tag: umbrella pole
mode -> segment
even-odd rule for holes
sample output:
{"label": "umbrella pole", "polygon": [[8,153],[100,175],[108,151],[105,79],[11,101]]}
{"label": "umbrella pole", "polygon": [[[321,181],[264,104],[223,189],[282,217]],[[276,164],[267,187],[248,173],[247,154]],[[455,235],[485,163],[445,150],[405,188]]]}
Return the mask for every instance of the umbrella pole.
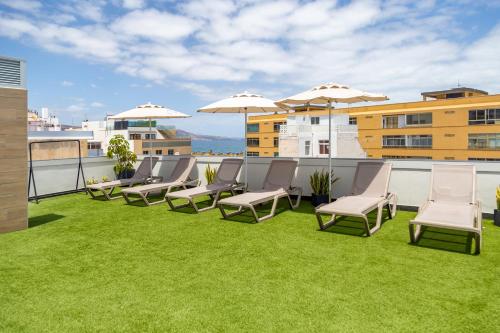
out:
{"label": "umbrella pole", "polygon": [[152,148],[153,148],[151,139],[152,137],[151,122],[151,118],[149,118],[149,122],[150,142],[149,156],[150,160],[150,178],[152,179],[153,176],[152,173],[153,170],[151,169],[153,168],[152,163]]}
{"label": "umbrella pole", "polygon": [[245,120],[245,147],[244,154],[245,172],[245,188],[248,189],[248,173],[247,154],[247,113],[247,109],[246,107],[244,108],[245,112],[244,114]]}
{"label": "umbrella pole", "polygon": [[332,167],[331,154],[331,148],[332,146],[331,141],[332,137],[331,132],[331,103],[329,100],[328,104],[329,124],[329,157],[328,155],[329,166],[328,181],[329,179],[328,190],[328,202],[331,202],[331,184],[332,186],[331,179],[331,171]]}

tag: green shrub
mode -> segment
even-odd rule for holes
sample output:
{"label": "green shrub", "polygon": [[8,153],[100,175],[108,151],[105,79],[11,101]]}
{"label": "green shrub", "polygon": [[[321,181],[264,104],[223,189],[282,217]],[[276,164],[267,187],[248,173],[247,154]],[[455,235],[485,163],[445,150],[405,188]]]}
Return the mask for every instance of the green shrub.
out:
{"label": "green shrub", "polygon": [[217,173],[217,168],[211,168],[210,164],[208,164],[206,169],[205,170],[205,177],[207,181],[208,184],[212,184],[214,182],[216,173]]}
{"label": "green shrub", "polygon": [[112,158],[116,158],[117,162],[114,167],[114,171],[116,175],[118,175],[123,172],[133,170],[133,163],[136,163],[137,158],[136,154],[130,151],[130,146],[128,142],[123,135],[115,135],[110,139],[109,144],[107,151],[107,157],[111,159]]}
{"label": "green shrub", "polygon": [[[328,195],[329,185],[329,181],[328,172],[323,170],[319,171],[317,170],[311,175],[310,176],[310,185],[314,194],[317,195]],[[334,176],[334,174],[332,170],[331,177],[331,181],[332,187],[335,182],[339,180],[340,178]]]}

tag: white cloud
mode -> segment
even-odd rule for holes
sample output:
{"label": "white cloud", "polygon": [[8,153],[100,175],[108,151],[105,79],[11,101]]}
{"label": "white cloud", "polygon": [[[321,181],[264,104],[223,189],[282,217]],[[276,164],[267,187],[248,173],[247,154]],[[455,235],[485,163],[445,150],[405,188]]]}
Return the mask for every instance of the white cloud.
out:
{"label": "white cloud", "polygon": [[[500,63],[497,47],[500,43],[500,24],[482,37],[464,30],[462,22],[464,5],[471,12],[482,9],[481,5],[469,0],[436,2],[437,1],[355,0],[350,2],[327,0],[307,1],[297,0],[254,1],[212,0],[193,0],[176,4],[167,11],[146,7],[145,1],[125,1],[115,0],[114,4],[130,10],[105,15],[106,2],[101,0],[75,1],[55,7],[61,10],[49,16],[68,15],[65,20],[45,20],[43,16],[0,13],[0,35],[13,39],[31,42],[51,52],[67,54],[94,63],[98,62],[110,64],[116,71],[157,84],[172,84],[206,100],[228,95],[250,83],[254,87],[266,87],[267,95],[296,92],[322,82],[339,81],[362,89],[385,93],[396,99],[414,99],[421,89],[447,88],[459,81],[485,89],[499,89]],[[475,39],[473,43],[464,43],[468,39]]]}
{"label": "white cloud", "polygon": [[103,103],[99,102],[92,102],[90,105],[90,107],[97,108],[101,108],[105,106]]}
{"label": "white cloud", "polygon": [[70,81],[65,80],[61,82],[61,85],[65,87],[70,87],[74,85],[74,83]]}
{"label": "white cloud", "polygon": [[16,10],[30,12],[35,12],[40,9],[42,5],[40,1],[32,0],[0,0],[0,5],[3,5],[11,8]]}
{"label": "white cloud", "polygon": [[123,7],[127,9],[138,9],[142,8],[145,4],[145,1],[143,0],[123,0]]}
{"label": "white cloud", "polygon": [[164,40],[176,40],[187,36],[194,32],[198,25],[195,21],[188,18],[173,14],[166,11],[159,11],[155,9],[149,9],[145,10],[137,10],[129,13],[115,21],[112,25],[112,29],[118,33],[134,37],[142,37],[155,40],[157,39]]}

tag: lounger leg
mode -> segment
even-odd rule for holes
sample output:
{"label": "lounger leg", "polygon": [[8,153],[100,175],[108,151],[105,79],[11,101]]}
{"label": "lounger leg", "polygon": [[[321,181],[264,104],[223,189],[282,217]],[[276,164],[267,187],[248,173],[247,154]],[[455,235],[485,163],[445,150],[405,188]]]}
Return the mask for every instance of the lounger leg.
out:
{"label": "lounger leg", "polygon": [[409,223],[410,242],[412,243],[416,243],[420,239],[422,232],[422,226],[418,224]]}
{"label": "lounger leg", "polygon": [[[372,233],[369,225],[369,221],[366,215],[361,217],[364,219],[365,229],[367,236],[371,236]],[[374,230],[376,227],[375,225]]]}
{"label": "lounger leg", "polygon": [[130,205],[131,201],[129,198],[127,193],[125,192],[121,192],[121,193],[125,200],[128,205],[129,203]]}
{"label": "lounger leg", "polygon": [[368,236],[370,236],[379,230],[381,226],[383,212],[384,204],[382,203],[381,202],[378,206],[377,215],[376,224],[371,230],[369,226],[367,217],[364,217],[366,225],[368,232]]}
{"label": "lounger leg", "polygon": [[301,196],[301,192],[300,194],[299,192],[298,197],[294,205],[293,202],[290,196],[291,195],[287,195],[287,198],[291,209],[293,210],[299,207],[300,206]]}
{"label": "lounger leg", "polygon": [[[192,205],[190,200],[188,200],[188,203],[179,205],[175,205],[170,197],[166,196],[165,199],[167,203],[172,210],[176,210],[182,208],[188,207],[194,205]],[[195,211],[197,207],[195,205]]]}
{"label": "lounger leg", "polygon": [[475,253],[476,255],[480,254],[481,249],[482,241],[481,233],[480,232],[478,233],[474,233],[475,243]]}
{"label": "lounger leg", "polygon": [[218,204],[219,210],[220,210],[223,217],[225,219],[241,214],[242,214],[245,210],[243,206],[239,206],[237,210],[233,212],[229,213],[226,212],[223,206],[224,205]]}
{"label": "lounger leg", "polygon": [[316,211],[316,216],[319,226],[321,230],[324,230],[336,224],[336,215],[334,214],[332,214],[332,216],[330,220],[324,224],[321,213],[317,212]]}

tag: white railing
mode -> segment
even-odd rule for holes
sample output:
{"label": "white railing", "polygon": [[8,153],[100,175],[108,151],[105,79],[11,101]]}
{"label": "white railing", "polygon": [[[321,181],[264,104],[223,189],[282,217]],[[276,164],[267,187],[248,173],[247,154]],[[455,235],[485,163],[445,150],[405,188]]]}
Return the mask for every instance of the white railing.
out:
{"label": "white railing", "polygon": [[[477,177],[478,197],[481,201],[483,206],[483,212],[491,214],[496,207],[495,190],[500,183],[500,162],[467,161],[463,162],[452,161],[414,160],[392,160],[393,168],[390,184],[390,191],[397,193],[400,205],[417,207],[424,202],[428,195],[431,165],[437,163],[464,163],[476,165]],[[77,159],[61,159],[63,160],[33,161],[38,194],[43,194],[73,190],[75,186],[78,161]],[[334,174],[341,179],[334,184],[333,197],[339,197],[349,193],[357,163],[365,159],[332,159]],[[304,195],[310,195],[309,175],[316,170],[328,170],[328,158],[300,158],[297,171],[295,185],[300,186],[304,189]],[[103,176],[114,179],[113,168],[114,162],[104,157],[83,158],[84,173],[87,179],[93,177],[99,180]],[[248,161],[248,180],[250,189],[258,189],[262,183],[272,158],[250,157]],[[197,165],[192,174],[192,178],[198,178],[205,184],[204,172],[209,162],[212,167],[218,167],[223,157],[204,157],[197,157]],[[179,156],[163,156],[153,170],[154,175],[159,175],[165,178],[171,173]],[[243,181],[245,172],[243,168],[238,180]],[[138,163],[142,160],[143,156],[139,156]]]}

